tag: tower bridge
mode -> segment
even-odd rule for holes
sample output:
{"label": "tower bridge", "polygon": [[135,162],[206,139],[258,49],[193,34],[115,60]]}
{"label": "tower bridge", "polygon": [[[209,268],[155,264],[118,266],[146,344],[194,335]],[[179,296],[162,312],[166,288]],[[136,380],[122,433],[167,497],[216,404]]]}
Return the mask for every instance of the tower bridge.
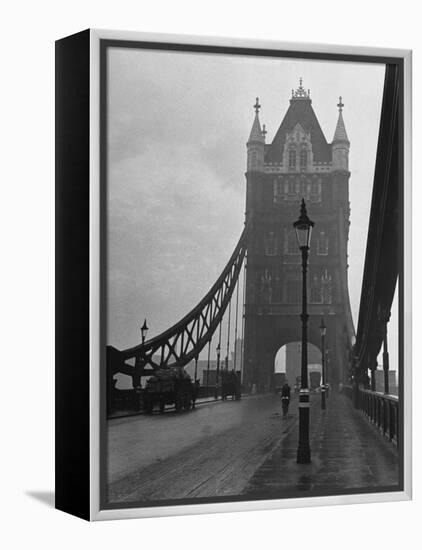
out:
{"label": "tower bridge", "polygon": [[[259,392],[272,391],[275,358],[278,350],[286,344],[301,341],[301,258],[292,224],[299,214],[300,202],[304,198],[309,216],[315,223],[309,254],[308,279],[308,342],[321,349],[320,321],[323,315],[326,326],[326,345],[330,352],[327,376],[332,386],[343,388],[342,396],[328,398],[330,414],[320,420],[318,426],[311,424],[311,437],[318,438],[318,430],[327,422],[339,438],[345,424],[383,457],[384,469],[375,483],[388,478],[388,485],[400,486],[397,463],[401,444],[401,406],[398,398],[388,395],[388,362],[387,327],[399,271],[400,257],[390,251],[399,249],[400,238],[399,215],[399,152],[398,139],[400,99],[400,75],[396,65],[386,65],[385,81],[359,317],[356,332],[351,313],[348,285],[348,246],[350,219],[349,185],[353,185],[353,176],[349,168],[349,150],[351,146],[343,117],[344,101],[339,97],[337,123],[331,142],[327,141],[313,108],[310,92],[303,87],[302,79],[290,99],[290,104],[271,143],[267,143],[267,129],[261,125],[259,98],[254,104],[255,113],[247,145],[245,224],[238,243],[223,272],[198,305],[177,323],[158,336],[123,351],[107,346],[107,395],[109,411],[113,409],[115,391],[113,379],[117,372],[132,376],[134,389],[141,388],[143,379],[160,369],[185,366],[192,361],[197,361],[202,350],[208,351],[209,363],[211,343],[217,343],[217,376],[226,366],[221,332],[222,322],[227,323],[227,336],[234,332],[243,342],[240,373],[243,391],[247,393],[253,387]],[[384,348],[385,394],[377,393],[374,381],[378,354]],[[361,426],[362,418],[383,434],[393,450],[387,452],[377,438]],[[258,492],[263,474],[261,469],[250,476],[244,485],[245,491]],[[271,478],[278,467],[270,462],[266,471]],[[310,410],[317,410],[314,399]],[[241,406],[247,408],[248,397]],[[244,288],[238,288],[243,278]]]}
{"label": "tower bridge", "polygon": [[139,386],[141,377],[151,374],[159,367],[184,366],[197,358],[217,330],[231,302],[247,254],[246,278],[243,299],[244,345],[241,370],[243,385],[268,389],[272,387],[275,357],[279,348],[288,343],[300,340],[300,324],[298,320],[301,303],[301,283],[300,252],[297,246],[293,223],[298,214],[301,198],[305,199],[309,214],[315,222],[315,232],[310,249],[309,308],[309,342],[320,347],[319,323],[322,315],[326,317],[328,338],[327,345],[332,351],[330,379],[334,382],[347,382],[349,375],[348,362],[355,334],[350,308],[347,280],[347,246],[350,221],[348,155],[350,146],[342,113],[344,105],[339,98],[337,126],[331,143],[327,142],[313,109],[309,92],[301,84],[292,94],[289,107],[271,143],[267,144],[265,126],[261,127],[259,116],[260,105],[258,97],[254,106],[255,115],[247,145],[246,202],[245,227],[236,249],[220,277],[199,304],[177,324],[151,340],[123,351],[108,347],[109,378],[120,372],[131,375],[135,386]]}
{"label": "tower bridge", "polygon": [[320,347],[319,325],[322,314],[326,317],[328,340],[327,344],[333,351],[330,378],[333,382],[345,382],[348,378],[348,359],[355,333],[351,314],[347,280],[347,247],[350,221],[349,184],[350,175],[348,158],[350,145],[342,113],[344,105],[340,97],[338,119],[332,142],[327,142],[312,106],[311,94],[301,84],[292,94],[289,107],[271,143],[266,144],[266,133],[261,130],[258,97],[255,104],[255,116],[247,145],[246,200],[246,221],[251,223],[248,245],[245,311],[245,359],[244,378],[247,383],[255,383],[260,387],[270,387],[275,356],[281,346],[301,339],[301,326],[298,322],[301,304],[301,258],[296,239],[293,223],[299,212],[301,198],[305,199],[309,216],[315,223],[314,235],[311,242],[309,265],[309,342]]}

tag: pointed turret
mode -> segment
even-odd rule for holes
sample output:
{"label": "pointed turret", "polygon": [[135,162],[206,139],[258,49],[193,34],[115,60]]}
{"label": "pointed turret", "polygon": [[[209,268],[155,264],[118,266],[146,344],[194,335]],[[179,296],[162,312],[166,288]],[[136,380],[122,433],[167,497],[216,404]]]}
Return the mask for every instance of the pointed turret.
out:
{"label": "pointed turret", "polygon": [[336,105],[339,109],[339,115],[335,132],[333,140],[333,143],[344,142],[350,145],[350,144],[345,127],[344,121],[343,119],[342,112],[344,105],[342,102],[342,98],[340,95],[339,99],[339,103]]}
{"label": "pointed turret", "polygon": [[262,130],[259,118],[259,108],[260,110],[259,98],[256,98],[256,102],[254,106],[255,112],[255,117],[247,144],[247,171],[262,171],[264,166],[264,155],[266,130],[264,125]]}
{"label": "pointed turret", "polygon": [[348,138],[342,114],[342,112],[344,105],[342,102],[342,98],[340,95],[337,106],[339,109],[339,114],[337,123],[332,143],[332,164],[333,170],[344,170],[348,171],[348,159],[350,146],[350,142]]}
{"label": "pointed turret", "polygon": [[265,141],[262,129],[260,124],[259,117],[258,113],[256,113],[249,137],[248,142],[248,144],[252,142],[263,142]]}

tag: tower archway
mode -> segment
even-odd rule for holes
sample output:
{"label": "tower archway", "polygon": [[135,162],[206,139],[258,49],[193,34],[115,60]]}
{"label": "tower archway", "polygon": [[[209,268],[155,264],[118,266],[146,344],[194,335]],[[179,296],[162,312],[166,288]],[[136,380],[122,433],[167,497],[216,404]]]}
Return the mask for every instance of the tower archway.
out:
{"label": "tower archway", "polygon": [[[297,341],[288,343],[280,347],[276,353],[274,361],[274,384],[275,390],[285,382],[289,384],[292,389],[295,387],[300,388],[301,369],[302,347],[301,342]],[[320,348],[309,342],[307,347],[308,363],[308,387],[314,389],[320,385],[322,370],[322,358]]]}

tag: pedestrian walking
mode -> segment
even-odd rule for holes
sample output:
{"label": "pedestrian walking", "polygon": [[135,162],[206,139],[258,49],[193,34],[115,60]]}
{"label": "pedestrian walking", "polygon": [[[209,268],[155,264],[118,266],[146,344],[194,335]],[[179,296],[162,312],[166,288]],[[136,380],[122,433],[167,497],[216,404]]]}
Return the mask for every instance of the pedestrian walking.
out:
{"label": "pedestrian walking", "polygon": [[291,391],[289,384],[285,382],[282,388],[281,393],[281,398],[282,406],[283,416],[287,416],[289,406]]}

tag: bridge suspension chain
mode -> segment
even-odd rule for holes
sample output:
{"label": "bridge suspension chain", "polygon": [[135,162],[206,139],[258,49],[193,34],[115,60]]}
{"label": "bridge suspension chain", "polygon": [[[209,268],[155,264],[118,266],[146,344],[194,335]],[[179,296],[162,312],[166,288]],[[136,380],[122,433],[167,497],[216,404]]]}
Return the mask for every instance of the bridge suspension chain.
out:
{"label": "bridge suspension chain", "polygon": [[238,320],[238,313],[239,293],[239,278],[237,282],[236,293],[236,307],[235,322],[235,326],[234,347],[234,352],[233,369],[236,370],[236,365],[237,345],[237,340]]}
{"label": "bridge suspension chain", "polygon": [[245,312],[246,290],[246,279],[247,259],[247,255],[244,260],[243,275],[243,290],[242,313],[241,319],[242,323],[241,342],[242,343],[240,351],[241,355],[240,364],[241,377],[243,381],[243,372],[244,350],[244,341],[245,319]]}
{"label": "bridge suspension chain", "polygon": [[230,343],[230,339],[231,319],[231,299],[230,299],[228,311],[227,332],[227,344],[226,349],[225,366],[227,370],[229,362]]}
{"label": "bridge suspension chain", "polygon": [[[137,379],[138,384],[141,376],[149,375],[159,368],[182,367],[195,360],[195,377],[197,373],[197,362],[200,353],[205,346],[210,343],[214,333],[220,325],[219,345],[221,350],[221,323],[228,305],[230,314],[232,296],[238,280],[246,253],[248,228],[246,226],[232,255],[220,276],[198,305],[189,312],[184,318],[161,334],[137,346],[123,350],[118,350],[111,346],[107,346],[107,369],[110,376],[120,372],[132,376],[133,380]],[[227,358],[229,351],[229,327],[228,335]]]}

